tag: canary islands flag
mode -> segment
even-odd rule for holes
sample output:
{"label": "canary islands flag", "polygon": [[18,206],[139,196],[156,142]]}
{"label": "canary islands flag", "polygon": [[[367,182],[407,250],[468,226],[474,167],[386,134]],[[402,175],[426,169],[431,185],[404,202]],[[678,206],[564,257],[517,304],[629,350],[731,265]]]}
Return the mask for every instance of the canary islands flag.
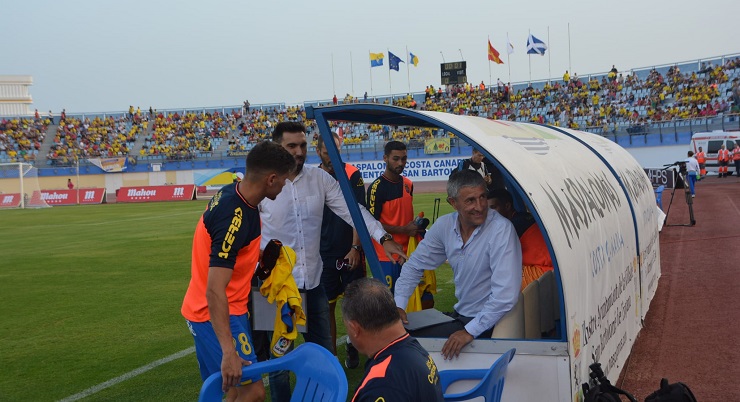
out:
{"label": "canary islands flag", "polygon": [[418,57],[412,53],[409,52],[409,63],[416,67],[418,66],[418,61],[419,63]]}
{"label": "canary islands flag", "polygon": [[383,66],[384,54],[385,53],[370,53],[370,63],[371,67],[374,67]]}

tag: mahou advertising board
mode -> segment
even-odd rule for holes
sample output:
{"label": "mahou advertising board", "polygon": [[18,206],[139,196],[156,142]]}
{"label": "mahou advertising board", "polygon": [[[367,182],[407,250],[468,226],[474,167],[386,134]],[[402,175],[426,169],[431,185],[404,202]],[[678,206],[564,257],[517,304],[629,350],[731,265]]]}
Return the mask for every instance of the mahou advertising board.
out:
{"label": "mahou advertising board", "polygon": [[117,202],[144,202],[167,201],[177,201],[192,200],[196,199],[196,186],[194,185],[176,185],[154,186],[121,187],[117,193]]}

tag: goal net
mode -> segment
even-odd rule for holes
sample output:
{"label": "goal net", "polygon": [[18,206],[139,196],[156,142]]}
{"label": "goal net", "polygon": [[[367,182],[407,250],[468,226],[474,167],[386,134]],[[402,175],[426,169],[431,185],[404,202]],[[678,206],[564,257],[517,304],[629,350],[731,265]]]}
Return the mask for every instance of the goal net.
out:
{"label": "goal net", "polygon": [[17,208],[44,208],[49,206],[43,198],[40,190],[38,176],[38,169],[27,163],[2,163],[0,166],[0,209]]}

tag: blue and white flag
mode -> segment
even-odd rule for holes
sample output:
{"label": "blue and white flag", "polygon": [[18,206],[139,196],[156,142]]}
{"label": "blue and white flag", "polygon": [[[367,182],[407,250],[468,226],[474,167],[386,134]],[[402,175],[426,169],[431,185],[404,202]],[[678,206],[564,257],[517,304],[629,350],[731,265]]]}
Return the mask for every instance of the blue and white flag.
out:
{"label": "blue and white flag", "polygon": [[546,44],[542,41],[530,34],[527,41],[527,54],[538,54],[544,56],[545,52],[548,48]]}
{"label": "blue and white flag", "polygon": [[389,57],[389,69],[399,71],[399,63],[403,63],[404,61],[389,51],[388,53]]}

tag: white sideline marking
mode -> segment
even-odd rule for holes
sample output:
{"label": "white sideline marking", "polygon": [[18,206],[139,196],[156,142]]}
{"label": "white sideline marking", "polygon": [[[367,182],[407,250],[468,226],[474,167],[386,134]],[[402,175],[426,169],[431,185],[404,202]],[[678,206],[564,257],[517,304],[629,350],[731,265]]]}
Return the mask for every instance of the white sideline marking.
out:
{"label": "white sideline marking", "polygon": [[118,384],[141,374],[169,362],[186,356],[195,352],[194,346],[186,349],[138,368],[115,378],[89,388],[79,393],[60,400],[59,402],[70,402],[79,400],[105,389]]}
{"label": "white sideline marking", "polygon": [[[115,378],[89,388],[81,392],[58,401],[59,402],[73,402],[87,397],[93,394],[132,378],[171,361],[184,357],[195,352],[194,346],[186,349],[138,368]],[[347,336],[345,335],[337,339],[337,347],[341,346],[347,343]],[[263,382],[266,388],[269,388],[269,383],[266,377]]]}

